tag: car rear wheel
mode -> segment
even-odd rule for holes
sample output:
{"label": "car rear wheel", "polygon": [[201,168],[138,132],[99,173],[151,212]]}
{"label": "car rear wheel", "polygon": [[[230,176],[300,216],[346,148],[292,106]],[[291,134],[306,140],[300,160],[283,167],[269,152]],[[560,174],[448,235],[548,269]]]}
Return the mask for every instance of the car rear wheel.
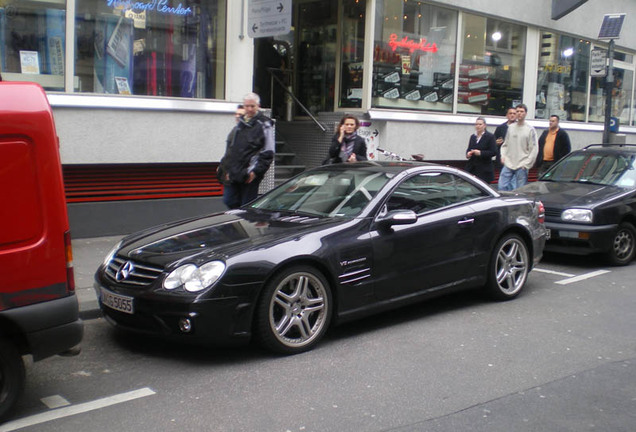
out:
{"label": "car rear wheel", "polygon": [[608,259],[613,265],[622,266],[629,264],[634,258],[636,247],[636,230],[632,224],[623,221],[620,225],[613,239],[612,247],[608,254]]}
{"label": "car rear wheel", "polygon": [[284,354],[295,354],[309,350],[314,347],[323,336],[327,329],[332,313],[331,293],[328,283],[322,274],[314,268],[307,266],[297,266],[283,271],[267,284],[258,305],[255,331],[257,337],[263,346],[273,351]]}
{"label": "car rear wheel", "polygon": [[530,266],[530,261],[528,247],[521,237],[515,234],[510,233],[501,238],[495,247],[491,256],[488,281],[486,287],[491,296],[499,300],[506,300],[514,298],[520,293],[524,286],[526,281]]}
{"label": "car rear wheel", "polygon": [[13,343],[4,338],[0,338],[0,419],[4,419],[11,410],[18,398],[24,385],[25,375],[25,370],[22,358]]}

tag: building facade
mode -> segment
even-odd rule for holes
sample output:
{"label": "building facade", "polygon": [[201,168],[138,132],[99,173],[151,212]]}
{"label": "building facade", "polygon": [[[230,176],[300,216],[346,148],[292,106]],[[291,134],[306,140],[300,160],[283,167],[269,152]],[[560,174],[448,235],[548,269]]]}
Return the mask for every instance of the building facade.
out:
{"label": "building facade", "polygon": [[[103,224],[98,215],[124,214],[140,221],[103,230],[103,235],[138,228],[156,214],[179,218],[193,201],[192,213],[222,208],[212,197],[220,195],[218,182],[196,192],[176,190],[191,181],[192,172],[212,171],[224,153],[226,136],[233,124],[233,111],[246,92],[256,90],[277,121],[277,130],[307,128],[306,134],[289,131],[286,139],[300,166],[313,166],[323,159],[334,120],[346,112],[361,116],[372,157],[382,158],[377,147],[400,155],[423,154],[428,161],[461,161],[477,115],[485,117],[491,131],[503,121],[506,108],[522,102],[529,107],[528,120],[537,128],[547,128],[549,115],[558,114],[563,128],[568,130],[575,148],[602,141],[607,91],[612,92],[611,113],[619,122],[619,140],[636,144],[635,60],[636,48],[636,3],[632,0],[587,2],[559,20],[551,20],[552,0],[538,0],[525,4],[495,0],[280,0],[0,0],[0,71],[5,80],[37,81],[46,89],[56,120],[72,218],[94,220],[96,226],[82,231],[95,236]],[[626,13],[620,38],[615,40],[612,83],[591,73],[592,56],[607,55],[608,41],[597,39],[604,14]],[[104,192],[104,178],[111,185],[121,183],[119,190]],[[326,126],[327,133],[317,132],[311,117]],[[159,194],[148,183],[148,177],[162,183]],[[139,186],[132,179],[146,178],[146,183]]]}

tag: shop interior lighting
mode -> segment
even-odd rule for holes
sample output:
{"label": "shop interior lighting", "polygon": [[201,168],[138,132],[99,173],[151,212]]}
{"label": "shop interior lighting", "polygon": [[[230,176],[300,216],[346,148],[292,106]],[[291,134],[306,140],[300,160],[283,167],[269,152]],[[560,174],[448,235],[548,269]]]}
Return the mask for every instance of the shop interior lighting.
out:
{"label": "shop interior lighting", "polygon": [[569,47],[563,51],[563,55],[564,57],[568,57],[572,56],[574,52],[573,48]]}
{"label": "shop interior lighting", "polygon": [[501,40],[502,36],[501,32],[497,31],[493,33],[491,37],[493,41],[497,42],[497,41]]}

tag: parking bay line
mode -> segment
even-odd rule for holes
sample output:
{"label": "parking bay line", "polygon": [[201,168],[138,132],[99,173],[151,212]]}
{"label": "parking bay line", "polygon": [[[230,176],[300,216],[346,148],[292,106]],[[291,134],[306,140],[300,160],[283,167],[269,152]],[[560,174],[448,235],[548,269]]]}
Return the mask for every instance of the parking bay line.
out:
{"label": "parking bay line", "polygon": [[103,398],[93,401],[61,408],[16,420],[0,425],[0,432],[9,432],[53,420],[107,407],[113,405],[148,396],[154,395],[156,392],[149,388],[145,387],[140,389]]}
{"label": "parking bay line", "polygon": [[535,267],[533,270],[534,271],[550,274],[567,277],[571,277],[576,276],[573,274],[565,273],[551,270],[545,269],[543,269]]}
{"label": "parking bay line", "polygon": [[588,273],[555,282],[557,284],[564,285],[576,282],[605,274],[611,272],[608,270],[600,270]]}

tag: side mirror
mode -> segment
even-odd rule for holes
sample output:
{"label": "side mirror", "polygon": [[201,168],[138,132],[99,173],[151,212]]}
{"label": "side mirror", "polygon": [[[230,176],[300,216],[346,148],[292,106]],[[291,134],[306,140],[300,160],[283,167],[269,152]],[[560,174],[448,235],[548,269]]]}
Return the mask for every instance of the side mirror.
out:
{"label": "side mirror", "polygon": [[418,218],[415,212],[411,210],[394,210],[389,212],[385,215],[380,217],[376,220],[379,224],[385,227],[390,227],[394,225],[405,225],[412,224],[416,222]]}

